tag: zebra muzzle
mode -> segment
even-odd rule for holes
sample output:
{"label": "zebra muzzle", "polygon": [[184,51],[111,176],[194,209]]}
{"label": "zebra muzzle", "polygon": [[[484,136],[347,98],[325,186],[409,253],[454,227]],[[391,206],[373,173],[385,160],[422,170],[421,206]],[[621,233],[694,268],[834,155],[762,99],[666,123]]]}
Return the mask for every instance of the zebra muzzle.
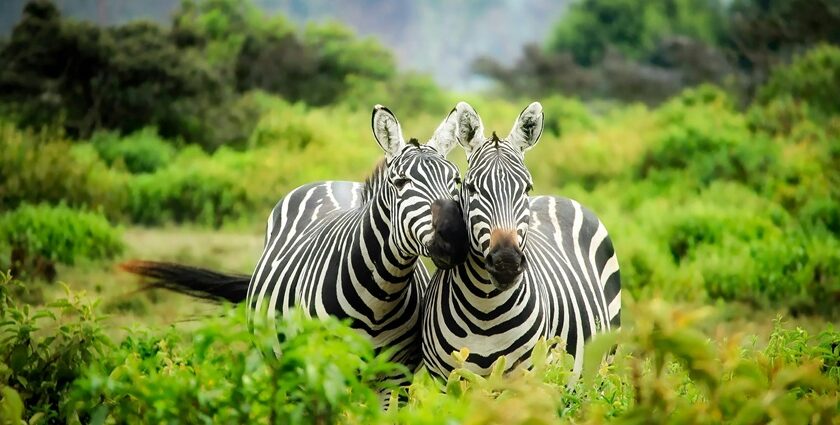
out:
{"label": "zebra muzzle", "polygon": [[503,247],[491,251],[485,258],[485,266],[491,277],[492,283],[498,288],[503,290],[511,287],[517,283],[525,269],[526,263],[525,257],[521,250],[515,247]]}
{"label": "zebra muzzle", "polygon": [[434,230],[432,240],[427,246],[430,257],[438,268],[449,269],[463,263],[466,259],[468,248],[468,238],[467,231],[460,205],[455,200],[435,200],[432,205],[432,226]]}

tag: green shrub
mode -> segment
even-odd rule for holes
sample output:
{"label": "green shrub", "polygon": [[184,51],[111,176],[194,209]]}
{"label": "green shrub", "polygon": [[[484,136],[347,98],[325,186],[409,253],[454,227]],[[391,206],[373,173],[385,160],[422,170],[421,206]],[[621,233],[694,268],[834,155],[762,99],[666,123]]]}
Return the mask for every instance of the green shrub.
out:
{"label": "green shrub", "polygon": [[558,137],[570,131],[581,130],[591,130],[595,128],[595,121],[592,115],[585,105],[580,101],[575,99],[558,96],[552,96],[540,101],[544,108],[544,132],[553,134]]}
{"label": "green shrub", "polygon": [[193,222],[211,226],[219,227],[228,219],[240,218],[247,213],[247,192],[234,175],[224,170],[209,171],[193,168],[188,170],[172,169],[152,175],[140,177],[132,183],[129,190],[128,212],[132,222],[149,225],[158,225],[173,221],[178,223]]}
{"label": "green shrub", "polygon": [[168,164],[175,155],[175,148],[160,138],[154,128],[146,128],[123,137],[115,133],[96,133],[91,141],[99,155],[110,167],[120,162],[132,173],[145,173],[152,172]]}
{"label": "green shrub", "polygon": [[64,423],[64,419],[73,413],[73,406],[67,405],[69,391],[89,363],[101,360],[108,352],[111,342],[104,333],[100,318],[96,313],[96,304],[83,301],[81,297],[68,291],[66,297],[39,308],[32,308],[28,305],[21,306],[10,296],[16,281],[11,280],[9,275],[0,273],[0,368],[0,423],[20,423],[25,419],[27,423]]}
{"label": "green shrub", "polygon": [[348,92],[338,101],[355,109],[367,112],[376,104],[384,104],[402,116],[408,113],[415,114],[425,113],[442,116],[455,105],[456,101],[437,85],[431,77],[419,74],[407,73],[384,80],[373,80],[352,75],[348,77]]}
{"label": "green shrub", "polygon": [[321,132],[323,131],[321,127],[311,123],[312,112],[307,106],[301,103],[291,104],[283,100],[266,97],[262,97],[261,102],[266,105],[268,112],[261,117],[250,136],[249,147],[262,147],[271,145],[279,150],[288,151],[299,151],[313,143],[321,145],[325,142]]}
{"label": "green shrub", "polygon": [[769,196],[799,218],[802,225],[808,228],[823,228],[840,236],[840,146],[837,141],[840,136],[840,116],[822,123],[809,119],[803,119],[792,124],[786,134],[775,136],[782,147],[781,161],[768,177],[769,182],[767,190]]}
{"label": "green shrub", "polygon": [[661,128],[649,151],[640,164],[638,169],[642,178],[653,176],[668,180],[675,174],[681,174],[696,180],[703,186],[714,180],[734,180],[757,188],[762,185],[767,171],[776,165],[778,155],[776,147],[769,138],[751,132],[744,117],[735,111],[730,100],[725,95],[713,96],[703,92],[709,89],[688,90],[684,95],[673,100],[657,112],[660,119]]}
{"label": "green shrub", "polygon": [[[257,422],[303,424],[339,423],[404,424],[466,423],[470,424],[573,423],[674,423],[767,422],[796,423],[804,417],[816,423],[830,422],[836,414],[840,380],[840,334],[830,326],[815,336],[776,319],[765,349],[735,334],[718,344],[709,341],[708,333],[718,322],[711,309],[669,304],[659,299],[625,304],[625,324],[620,330],[597,337],[586,346],[583,376],[569,387],[573,362],[559,339],[539,342],[530,355],[530,367],[503,374],[505,359],[496,362],[490,375],[482,378],[460,367],[444,380],[433,378],[422,368],[407,389],[405,405],[392,402],[382,411],[376,391],[380,377],[403,369],[387,361],[386,354],[375,354],[369,341],[339,321],[310,319],[298,310],[270,326],[258,322],[250,332],[244,306],[202,323],[196,331],[185,332],[174,328],[161,334],[134,330],[117,345],[104,336],[95,306],[68,292],[67,299],[41,308],[20,307],[12,295],[12,284],[6,275],[0,277],[0,404],[0,420],[10,423],[189,423],[246,423]],[[600,361],[617,343],[618,349],[610,365]],[[463,360],[468,352],[453,352],[454,358]]]}
{"label": "green shrub", "polygon": [[45,205],[24,205],[13,211],[0,215],[0,242],[8,252],[0,260],[0,268],[11,267],[15,274],[24,273],[42,274],[51,279],[55,276],[54,266],[58,263],[71,265],[83,260],[95,260],[109,258],[122,253],[123,245],[119,230],[112,227],[101,214],[77,211],[64,206],[53,207]]}
{"label": "green shrub", "polygon": [[[250,423],[267,419],[269,423],[328,423],[345,422],[365,423],[382,415],[375,387],[378,378],[401,369],[388,361],[385,354],[375,355],[371,343],[364,337],[336,320],[308,319],[300,310],[278,321],[274,327],[257,325],[254,336],[249,332],[244,307],[220,319],[211,320],[188,339],[173,331],[161,338],[148,335],[130,336],[100,364],[92,364],[84,378],[77,382],[72,400],[81,417],[101,417],[129,423],[200,423]],[[275,357],[274,349],[283,354]]]}
{"label": "green shrub", "polygon": [[815,111],[824,116],[840,114],[840,99],[837,95],[840,90],[840,47],[824,44],[815,47],[796,59],[789,65],[775,68],[767,82],[759,90],[757,98],[761,103],[770,103],[777,99],[785,99],[789,98],[808,103]]}
{"label": "green shrub", "polygon": [[[456,369],[441,386],[420,372],[409,389],[409,403],[397,412],[392,422],[411,424],[430,424],[448,421],[476,424],[570,423],[737,423],[795,422],[807,417],[813,422],[830,421],[836,415],[838,386],[835,365],[838,358],[836,342],[840,334],[829,329],[815,339],[802,329],[790,329],[781,321],[776,321],[768,348],[761,350],[735,337],[720,345],[710,343],[705,331],[712,320],[709,310],[669,305],[658,298],[630,308],[630,316],[638,319],[615,333],[600,336],[587,345],[582,379],[570,388],[565,386],[572,360],[556,345],[541,342],[531,355],[532,370],[499,374],[505,364],[500,360],[489,377],[480,377],[466,370]],[[617,342],[619,348],[611,365],[599,361]]]}
{"label": "green shrub", "polygon": [[19,130],[9,124],[0,122],[0,211],[12,209],[23,203],[35,204],[43,202],[53,204],[65,203],[71,206],[86,206],[96,209],[103,208],[111,217],[118,216],[122,201],[122,192],[123,176],[110,171],[96,155],[86,155],[61,137],[45,131],[40,133]]}

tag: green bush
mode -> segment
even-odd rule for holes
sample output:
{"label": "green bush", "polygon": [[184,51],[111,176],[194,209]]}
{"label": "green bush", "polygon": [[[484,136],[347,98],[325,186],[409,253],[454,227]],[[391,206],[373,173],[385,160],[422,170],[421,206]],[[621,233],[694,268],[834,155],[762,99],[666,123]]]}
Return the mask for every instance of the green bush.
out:
{"label": "green bush", "polygon": [[544,108],[544,132],[553,134],[558,137],[570,131],[581,130],[592,130],[595,126],[594,119],[591,112],[587,108],[587,106],[578,100],[557,96],[551,96],[540,101]]}
{"label": "green bush", "polygon": [[457,102],[437,85],[431,77],[420,74],[407,73],[384,80],[374,80],[354,75],[348,76],[348,86],[347,93],[338,101],[355,109],[367,112],[376,104],[384,104],[402,116],[409,112],[413,114],[426,113],[443,116]]}
{"label": "green bush", "polygon": [[757,187],[762,186],[766,174],[778,161],[777,148],[769,138],[751,132],[744,117],[736,112],[730,100],[723,94],[714,97],[700,96],[701,101],[697,101],[697,91],[708,90],[703,88],[696,90],[689,90],[682,96],[671,101],[658,112],[661,128],[649,151],[639,165],[640,175],[644,178],[659,174],[658,178],[669,179],[675,174],[682,174],[694,179],[703,186],[714,180],[733,180]]}
{"label": "green bush", "polygon": [[[377,396],[378,379],[403,369],[387,361],[386,354],[375,354],[369,341],[339,321],[309,319],[299,310],[270,326],[258,322],[250,332],[244,307],[204,322],[194,331],[170,330],[161,334],[136,330],[116,345],[105,336],[95,306],[68,292],[67,299],[39,308],[21,307],[11,293],[13,284],[6,275],[0,277],[0,406],[0,419],[6,423],[201,423],[233,423],[258,422],[300,424],[342,423],[407,424],[466,423],[470,424],[573,423],[644,423],[796,422],[804,418],[817,423],[830,422],[837,409],[837,395],[840,390],[840,334],[830,326],[814,337],[777,319],[765,348],[734,335],[719,345],[709,341],[708,332],[718,321],[708,308],[699,309],[655,299],[626,305],[625,316],[630,318],[619,331],[600,336],[586,346],[583,376],[569,387],[573,362],[560,340],[540,341],[531,354],[530,367],[503,374],[505,360],[498,361],[488,377],[480,377],[460,367],[442,382],[421,369],[407,389],[404,405],[391,402],[383,412]],[[599,362],[617,343],[618,349],[611,364]],[[466,358],[467,351],[453,353],[455,360]]]}
{"label": "green bush", "polygon": [[111,172],[96,155],[85,155],[82,150],[76,149],[66,140],[45,130],[39,133],[31,131],[22,131],[7,123],[0,122],[0,211],[12,209],[23,203],[39,203],[43,202],[53,204],[64,203],[74,207],[85,206],[96,209],[102,208],[112,216],[117,216],[122,203],[122,191],[123,177],[118,173]]}
{"label": "green bush", "polygon": [[703,245],[695,251],[696,258],[690,266],[696,268],[702,276],[710,297],[746,302],[759,307],[785,305],[793,314],[835,313],[836,300],[840,294],[836,262],[838,258],[836,241],[824,238],[810,238],[800,234],[792,233],[746,241],[729,238],[716,245]]}
{"label": "green bush", "polygon": [[273,99],[263,95],[260,101],[265,105],[268,112],[261,117],[250,136],[249,147],[263,147],[271,145],[277,149],[288,152],[299,151],[314,143],[320,145],[324,144],[323,127],[312,123],[313,111],[302,103],[291,104],[281,99]]}
{"label": "green bush", "polygon": [[840,162],[840,149],[836,141],[840,135],[840,116],[821,124],[810,119],[794,122],[785,135],[777,135],[776,138],[782,146],[782,157],[778,166],[768,174],[769,183],[767,189],[767,195],[798,217],[803,226],[810,228],[825,228],[836,235],[840,235]]}
{"label": "green bush", "polygon": [[840,47],[824,44],[814,47],[788,65],[775,68],[769,79],[759,90],[757,98],[761,103],[770,103],[778,99],[792,99],[806,103],[811,106],[814,111],[823,116],[840,114],[840,99],[837,95],[840,90]]}
{"label": "green bush", "polygon": [[100,360],[108,354],[111,344],[102,327],[102,318],[96,314],[96,303],[86,302],[79,296],[68,291],[66,297],[39,308],[19,304],[10,296],[17,282],[11,280],[9,275],[0,272],[0,368],[0,423],[17,424],[26,418],[27,423],[65,423],[64,419],[73,414],[73,406],[68,404],[68,395],[75,381],[82,376],[87,365]]}
{"label": "green bush", "polygon": [[[268,423],[334,423],[347,420],[362,423],[382,416],[375,386],[378,378],[402,369],[388,361],[385,354],[375,355],[371,343],[364,337],[336,320],[312,320],[299,311],[278,321],[275,326],[257,326],[254,336],[249,332],[243,307],[223,318],[209,321],[188,338],[173,331],[160,338],[149,335],[130,336],[101,363],[91,365],[84,378],[76,382],[72,400],[81,417],[109,417],[118,422],[139,423],[165,423],[175,421],[182,423],[248,423],[268,419]],[[276,359],[274,349],[283,354]]]}
{"label": "green bush", "polygon": [[133,173],[145,173],[152,172],[167,165],[175,155],[175,148],[170,144],[160,138],[155,128],[146,128],[122,137],[115,133],[97,133],[92,137],[91,142],[100,156],[110,167],[119,162],[123,164],[127,170]]}
{"label": "green bush", "polygon": [[[225,151],[217,152],[213,157],[194,150],[186,150],[170,166],[154,173],[139,175],[130,181],[128,188],[126,211],[132,222],[144,224],[162,224],[170,221],[179,222],[194,222],[219,227],[227,220],[250,216],[253,202],[249,192],[249,183],[243,180],[241,167],[215,159],[227,155]],[[230,153],[229,158],[242,160],[241,155]]]}
{"label": "green bush", "polygon": [[45,205],[23,205],[13,211],[0,215],[0,244],[6,247],[6,252],[0,260],[0,269],[10,267],[16,274],[23,273],[43,274],[49,278],[54,277],[54,265],[59,263],[71,265],[83,260],[95,260],[114,257],[122,252],[123,244],[119,230],[112,227],[101,214],[77,211],[64,206],[53,207]]}

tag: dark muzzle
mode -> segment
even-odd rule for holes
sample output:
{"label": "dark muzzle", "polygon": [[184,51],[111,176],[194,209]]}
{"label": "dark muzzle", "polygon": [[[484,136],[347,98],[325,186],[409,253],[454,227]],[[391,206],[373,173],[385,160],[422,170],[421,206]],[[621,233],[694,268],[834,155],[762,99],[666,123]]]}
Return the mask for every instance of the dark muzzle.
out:
{"label": "dark muzzle", "polygon": [[525,269],[525,257],[522,252],[516,247],[503,247],[492,250],[485,260],[486,269],[490,274],[493,282],[496,287],[503,290],[507,289],[514,285],[519,279]]}
{"label": "dark muzzle", "polygon": [[429,253],[435,265],[441,269],[449,269],[465,262],[468,250],[468,239],[466,226],[460,205],[455,200],[436,200],[432,205],[432,224],[434,232],[432,241],[428,247]]}

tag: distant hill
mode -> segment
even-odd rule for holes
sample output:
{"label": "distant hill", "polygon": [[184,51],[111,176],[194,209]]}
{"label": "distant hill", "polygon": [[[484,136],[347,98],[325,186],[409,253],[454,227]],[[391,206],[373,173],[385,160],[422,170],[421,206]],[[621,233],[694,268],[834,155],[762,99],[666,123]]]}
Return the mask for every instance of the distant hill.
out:
{"label": "distant hill", "polygon": [[[375,36],[394,51],[402,68],[430,73],[444,86],[459,89],[472,88],[481,83],[469,70],[470,63],[478,56],[485,55],[495,58],[503,63],[512,63],[525,43],[541,41],[566,8],[570,0],[437,0],[419,1],[397,0],[256,0],[255,3],[269,13],[282,13],[299,23],[311,21],[334,20],[343,22],[361,34]],[[167,23],[171,12],[180,4],[178,0],[54,0],[65,15],[105,24],[116,24],[137,19],[149,19],[163,23]],[[0,4],[0,35],[7,36],[19,18],[26,0],[2,0]]]}

